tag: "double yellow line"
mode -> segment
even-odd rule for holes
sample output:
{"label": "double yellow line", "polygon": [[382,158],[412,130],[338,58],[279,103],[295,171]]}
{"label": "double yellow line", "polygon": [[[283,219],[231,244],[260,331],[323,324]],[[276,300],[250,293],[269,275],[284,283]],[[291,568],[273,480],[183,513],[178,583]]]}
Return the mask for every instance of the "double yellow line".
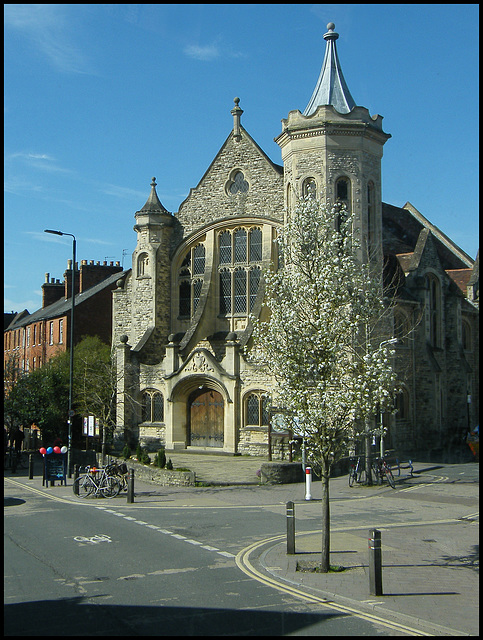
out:
{"label": "double yellow line", "polygon": [[[285,535],[278,535],[252,544],[238,553],[235,560],[236,564],[240,570],[250,577],[259,582],[311,604],[321,605],[335,611],[360,618],[372,623],[378,624],[392,630],[401,631],[405,632],[409,635],[422,636],[432,636],[433,634],[414,629],[406,625],[393,622],[379,616],[364,612],[355,608],[336,603],[330,599],[309,594],[299,589],[288,584],[284,584],[263,574],[253,566],[249,557],[262,547],[270,543],[276,543],[285,538]],[[321,533],[318,531],[303,533],[306,534]]]}

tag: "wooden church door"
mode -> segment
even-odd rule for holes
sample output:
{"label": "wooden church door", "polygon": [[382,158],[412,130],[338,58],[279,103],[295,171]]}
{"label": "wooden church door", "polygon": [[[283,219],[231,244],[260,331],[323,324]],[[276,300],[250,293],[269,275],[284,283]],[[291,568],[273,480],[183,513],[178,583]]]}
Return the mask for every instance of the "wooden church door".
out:
{"label": "wooden church door", "polygon": [[224,403],[222,395],[217,391],[210,389],[199,389],[190,396],[188,403],[189,415],[189,443],[192,446],[207,447],[222,447],[224,440]]}

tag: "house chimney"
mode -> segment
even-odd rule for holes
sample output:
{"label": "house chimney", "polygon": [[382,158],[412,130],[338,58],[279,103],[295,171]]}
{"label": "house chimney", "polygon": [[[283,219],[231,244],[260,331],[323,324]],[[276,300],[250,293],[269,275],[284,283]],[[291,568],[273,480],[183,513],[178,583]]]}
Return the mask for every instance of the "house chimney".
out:
{"label": "house chimney", "polygon": [[54,278],[50,279],[50,273],[45,273],[45,281],[41,288],[42,288],[42,309],[56,302],[62,298],[64,294],[64,283],[60,283],[59,280],[55,280]]}

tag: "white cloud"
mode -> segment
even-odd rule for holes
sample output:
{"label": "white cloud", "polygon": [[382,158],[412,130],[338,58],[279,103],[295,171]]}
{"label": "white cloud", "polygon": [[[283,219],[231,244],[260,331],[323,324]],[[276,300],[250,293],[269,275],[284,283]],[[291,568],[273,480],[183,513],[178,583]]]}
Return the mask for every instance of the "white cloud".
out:
{"label": "white cloud", "polygon": [[84,55],[74,44],[71,40],[72,34],[76,32],[66,17],[67,5],[41,4],[36,5],[28,4],[5,4],[4,9],[4,27],[14,29],[23,34],[50,62],[56,68],[61,71],[73,73],[88,73],[87,62]]}
{"label": "white cloud", "polygon": [[212,61],[220,56],[220,51],[216,45],[207,45],[203,46],[193,45],[189,45],[185,47],[184,52],[187,56],[201,61]]}

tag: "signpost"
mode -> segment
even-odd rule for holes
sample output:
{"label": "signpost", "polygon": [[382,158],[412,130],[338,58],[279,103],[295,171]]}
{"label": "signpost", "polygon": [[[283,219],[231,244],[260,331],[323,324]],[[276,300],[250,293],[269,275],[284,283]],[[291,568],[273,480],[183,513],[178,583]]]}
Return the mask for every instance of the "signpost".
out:
{"label": "signpost", "polygon": [[67,457],[65,453],[46,453],[44,456],[44,474],[43,485],[49,486],[49,480],[52,487],[56,480],[60,480],[60,483],[66,485]]}

